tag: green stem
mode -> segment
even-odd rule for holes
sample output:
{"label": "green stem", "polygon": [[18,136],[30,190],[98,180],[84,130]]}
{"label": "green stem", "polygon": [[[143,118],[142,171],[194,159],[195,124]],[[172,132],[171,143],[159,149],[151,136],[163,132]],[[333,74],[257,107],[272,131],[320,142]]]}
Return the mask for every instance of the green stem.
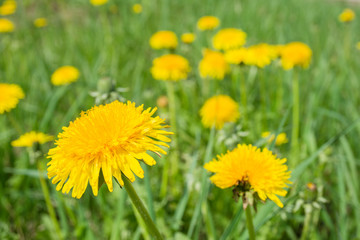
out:
{"label": "green stem", "polygon": [[6,112],[7,119],[8,119],[10,123],[15,129],[18,133],[18,134],[22,134],[22,129],[21,127],[15,119],[11,114],[12,113]]}
{"label": "green stem", "polygon": [[247,93],[246,80],[244,76],[242,70],[241,72],[240,65],[238,68],[240,69],[239,73],[240,81],[240,90],[241,104],[242,110],[243,110],[241,114],[242,114],[243,124],[244,122],[244,127],[248,126],[247,125]]}
{"label": "green stem", "polygon": [[293,76],[292,86],[293,88],[293,103],[292,124],[292,134],[291,139],[292,145],[291,143],[292,156],[294,160],[298,159],[299,147],[298,148],[299,128],[299,87],[298,72],[294,69]]}
{"label": "green stem", "polygon": [[305,216],[303,228],[301,236],[301,240],[305,240],[308,239],[308,235],[310,228],[311,219],[312,213],[313,208],[309,205],[305,205]]}
{"label": "green stem", "polygon": [[247,206],[245,211],[246,213],[246,222],[249,235],[249,240],[255,240],[255,231],[253,223],[253,219],[251,211],[251,206]]}
{"label": "green stem", "polygon": [[133,204],[138,211],[145,223],[148,231],[150,235],[151,235],[156,239],[161,240],[163,239],[160,233],[151,218],[147,210],[137,194],[131,183],[126,176],[122,175],[122,178],[124,182],[124,186]]}

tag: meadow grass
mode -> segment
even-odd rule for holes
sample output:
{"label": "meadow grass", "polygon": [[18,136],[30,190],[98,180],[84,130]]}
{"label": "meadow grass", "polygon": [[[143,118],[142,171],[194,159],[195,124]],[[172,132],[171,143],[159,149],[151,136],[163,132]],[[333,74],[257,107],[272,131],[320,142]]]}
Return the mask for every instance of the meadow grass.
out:
{"label": "meadow grass", "polygon": [[[11,147],[10,142],[26,131],[39,130],[55,136],[84,110],[91,108],[95,101],[88,93],[96,90],[97,81],[106,76],[116,81],[116,86],[130,88],[122,97],[148,107],[156,106],[156,100],[167,92],[166,82],[154,80],[150,73],[152,60],[166,52],[152,50],[148,42],[152,34],[159,30],[172,30],[179,36],[185,32],[195,32],[197,39],[191,46],[181,44],[175,52],[187,58],[193,68],[188,79],[174,84],[176,107],[177,137],[180,160],[176,174],[170,172],[166,190],[161,189],[164,164],[172,158],[172,153],[157,160],[156,167],[145,167],[145,178],[136,180],[133,184],[165,239],[247,239],[245,213],[241,204],[233,201],[231,189],[222,190],[212,185],[207,177],[211,175],[203,169],[203,163],[232,148],[238,143],[249,143],[264,146],[261,135],[263,131],[286,132],[290,137],[292,126],[292,74],[298,74],[300,94],[300,116],[299,153],[292,159],[290,143],[278,147],[269,145],[279,156],[288,158],[293,183],[287,197],[282,199],[285,207],[280,209],[272,202],[258,205],[253,219],[258,239],[360,239],[359,139],[360,129],[359,67],[360,53],[354,46],[360,39],[359,20],[346,24],[338,22],[338,14],[347,6],[341,2],[309,0],[195,1],[156,1],[142,0],[143,12],[137,15],[130,10],[135,1],[111,1],[106,5],[96,8],[84,0],[68,1],[27,1],[18,1],[18,11],[8,18],[15,22],[17,28],[12,34],[0,34],[0,82],[20,84],[27,96],[7,115],[0,115],[0,239],[59,239],[47,209],[39,176],[45,178],[64,239],[151,239],[139,215],[132,208],[126,192],[115,185],[113,194],[103,186],[95,198],[88,187],[82,198],[77,200],[56,191],[54,185],[47,180],[46,171],[38,172],[36,164],[31,163],[27,151]],[[215,15],[221,20],[221,28],[230,27],[242,28],[248,35],[247,45],[260,43],[283,44],[293,41],[300,41],[309,45],[314,53],[309,69],[284,71],[274,63],[262,69],[247,66],[241,69],[247,90],[246,121],[242,118],[235,124],[215,132],[201,126],[199,110],[207,98],[216,94],[227,94],[241,104],[240,79],[231,79],[231,75],[218,82],[201,80],[197,68],[202,48],[209,47],[209,40],[216,31],[205,33],[196,29],[196,20],[205,15]],[[51,73],[61,65],[73,65],[81,71],[80,80],[67,86],[54,87],[50,81]],[[47,17],[49,25],[41,29],[34,28],[32,21],[38,17]],[[170,118],[168,108],[160,108],[157,113],[162,117]],[[234,141],[224,141],[240,131],[245,131],[244,137],[236,137]],[[310,191],[305,185],[310,182],[316,183],[317,191]],[[45,154],[52,143],[41,146]],[[352,9],[360,15],[359,6],[353,4]],[[44,170],[47,159],[39,160]]]}

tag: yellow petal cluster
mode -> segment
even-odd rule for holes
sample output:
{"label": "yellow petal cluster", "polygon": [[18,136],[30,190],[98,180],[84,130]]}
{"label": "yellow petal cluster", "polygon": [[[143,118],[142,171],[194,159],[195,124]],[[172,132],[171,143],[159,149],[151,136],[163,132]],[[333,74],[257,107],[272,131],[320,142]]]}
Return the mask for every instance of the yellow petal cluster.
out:
{"label": "yellow petal cluster", "polygon": [[26,96],[20,86],[13,84],[0,83],[0,114],[3,114],[4,112],[8,112],[12,109],[16,107],[20,99],[22,99]]}
{"label": "yellow petal cluster", "polygon": [[[284,132],[280,133],[276,136],[275,145],[279,146],[284,144],[288,142],[288,137],[287,139],[286,133],[282,133]],[[266,138],[268,143],[272,143],[273,142],[275,138],[275,134],[273,134],[268,131],[262,133],[262,138]]]}
{"label": "yellow petal cluster", "polygon": [[238,65],[239,64],[244,63],[245,60],[247,56],[247,48],[240,48],[236,49],[232,49],[225,52],[225,60],[230,64],[234,64]]}
{"label": "yellow petal cluster", "polygon": [[251,46],[247,49],[247,54],[245,59],[244,62],[246,65],[253,65],[262,68],[268,65],[277,57],[277,53],[275,49],[270,45],[265,43],[255,45]]}
{"label": "yellow petal cluster", "polygon": [[342,13],[340,14],[338,18],[340,22],[349,22],[353,21],[355,17],[355,13],[350,9],[346,8],[348,9],[344,9]]}
{"label": "yellow petal cluster", "polygon": [[100,6],[105,4],[109,1],[107,0],[90,0],[90,3],[94,6]]}
{"label": "yellow petal cluster", "polygon": [[0,7],[0,15],[4,15],[2,16],[14,14],[16,10],[17,6],[16,1],[12,0],[5,0],[1,6]]}
{"label": "yellow petal cluster", "polygon": [[189,63],[187,59],[179,55],[173,54],[168,54],[157,58],[153,60],[153,65],[151,69],[151,73],[154,79],[158,80],[175,81],[186,79],[190,69]]}
{"label": "yellow petal cluster", "polygon": [[292,69],[295,66],[300,66],[304,68],[308,67],[310,63],[312,55],[312,52],[309,46],[301,42],[292,42],[282,47],[281,54],[281,61],[282,67],[286,70]]}
{"label": "yellow petal cluster", "polygon": [[153,49],[174,49],[177,47],[178,43],[177,37],[175,33],[171,31],[159,31],[152,35],[152,36],[149,41],[150,45]]}
{"label": "yellow petal cluster", "polygon": [[220,80],[224,79],[225,75],[229,72],[230,68],[228,64],[225,59],[224,55],[220,52],[214,51],[207,49],[206,48],[203,52],[203,58],[200,62],[199,64],[199,68],[200,76],[203,78],[211,78]]}
{"label": "yellow petal cluster", "polygon": [[54,71],[54,72],[51,77],[51,81],[53,85],[57,86],[59,85],[63,85],[71,83],[77,81],[80,75],[80,73],[78,69],[72,66],[63,66]]}
{"label": "yellow petal cluster", "polygon": [[215,185],[222,189],[236,186],[242,182],[246,182],[250,184],[251,190],[257,193],[261,200],[265,201],[268,198],[276,203],[280,207],[284,207],[278,196],[284,196],[288,193],[286,189],[291,182],[289,181],[290,175],[287,165],[285,165],[286,159],[279,159],[270,151],[265,148],[262,150],[252,145],[240,144],[234,150],[230,151],[223,155],[217,156],[217,160],[215,159],[204,165],[204,168],[211,172],[215,173],[210,179]]}
{"label": "yellow petal cluster", "polygon": [[221,129],[225,123],[230,122],[235,122],[240,116],[239,109],[239,105],[230,97],[226,95],[217,95],[207,100],[203,106],[200,111],[200,115],[202,119],[202,122],[205,127],[210,128],[214,126],[218,129]]}
{"label": "yellow petal cluster", "polygon": [[223,50],[228,50],[241,47],[242,46],[246,43],[246,33],[239,29],[233,28],[228,28],[218,31],[217,34],[213,37],[212,41],[214,49]]}
{"label": "yellow petal cluster", "polygon": [[144,176],[144,172],[140,165],[139,161],[142,161],[151,166],[156,164],[155,160],[149,155],[148,150],[157,154],[167,154],[160,146],[169,147],[165,142],[170,142],[170,140],[166,135],[173,134],[163,130],[165,120],[158,117],[152,117],[156,110],[149,108],[144,110],[143,105],[136,107],[134,103],[130,102],[124,103],[115,101],[109,104],[96,106],[85,112],[67,127],[63,127],[63,132],[58,134],[58,139],[55,143],[56,147],[50,150],[47,157],[51,159],[48,164],[48,177],[52,179],[52,183],[57,185],[58,192],[61,188],[63,193],[68,193],[72,188],[72,197],[79,198],[83,195],[89,182],[95,197],[98,193],[98,182],[101,169],[104,180],[110,192],[113,192],[113,176],[123,187],[122,173],[132,182],[135,181],[135,175],[141,178]]}
{"label": "yellow petal cluster", "polygon": [[0,18],[0,33],[4,33],[13,32],[15,28],[15,26],[13,22],[11,20],[3,18]]}
{"label": "yellow petal cluster", "polygon": [[48,135],[41,132],[32,131],[22,135],[16,140],[12,141],[11,144],[14,147],[30,147],[34,145],[36,143],[43,144],[47,142],[51,141],[54,139],[53,136]]}
{"label": "yellow petal cluster", "polygon": [[198,29],[203,31],[207,30],[211,30],[217,28],[219,26],[220,22],[220,21],[217,17],[213,16],[203,16],[198,20],[197,25]]}
{"label": "yellow petal cluster", "polygon": [[35,22],[33,22],[35,27],[40,28],[47,26],[47,19],[45,18],[38,18],[33,21]]}
{"label": "yellow petal cluster", "polygon": [[181,38],[182,42],[183,42],[187,44],[192,44],[190,43],[194,42],[195,38],[195,35],[192,33],[185,33],[181,35]]}
{"label": "yellow petal cluster", "polygon": [[142,5],[138,3],[136,5],[135,3],[132,7],[133,12],[137,14],[141,13],[142,11]]}

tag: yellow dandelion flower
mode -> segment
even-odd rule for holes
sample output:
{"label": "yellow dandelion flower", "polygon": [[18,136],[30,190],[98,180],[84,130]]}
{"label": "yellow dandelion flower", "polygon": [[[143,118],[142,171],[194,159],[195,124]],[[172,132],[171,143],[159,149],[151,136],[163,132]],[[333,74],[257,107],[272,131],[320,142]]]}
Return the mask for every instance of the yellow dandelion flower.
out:
{"label": "yellow dandelion flower", "polygon": [[208,30],[212,30],[218,27],[220,23],[220,21],[217,17],[211,16],[203,16],[198,20],[197,25],[198,29],[203,31]]}
{"label": "yellow dandelion flower", "polygon": [[33,22],[35,27],[40,28],[47,26],[47,19],[45,18],[38,18],[33,21],[35,22]]}
{"label": "yellow dandelion flower", "polygon": [[151,166],[156,164],[155,160],[149,155],[147,151],[153,152],[157,154],[167,154],[160,146],[169,147],[165,142],[171,141],[166,135],[173,134],[160,129],[167,127],[163,125],[165,120],[158,117],[152,117],[156,110],[149,108],[144,110],[143,105],[136,107],[134,103],[130,102],[124,103],[116,101],[109,104],[96,106],[84,113],[67,127],[63,127],[63,132],[58,135],[58,139],[55,143],[56,147],[49,150],[48,177],[52,178],[52,183],[57,184],[56,191],[62,189],[62,193],[68,193],[72,188],[72,197],[79,198],[83,195],[89,182],[94,195],[97,196],[98,192],[98,184],[100,169],[110,192],[113,192],[113,175],[123,187],[122,173],[132,182],[135,180],[135,175],[143,179],[144,172],[140,165],[139,161],[142,161]]}
{"label": "yellow dandelion flower", "polygon": [[90,0],[90,3],[94,6],[100,6],[105,4],[109,1],[107,0]]}
{"label": "yellow dandelion flower", "polygon": [[187,59],[179,55],[173,54],[168,54],[157,58],[153,60],[153,65],[151,69],[151,73],[154,79],[159,80],[177,81],[182,80],[187,78],[187,74],[189,73],[190,69],[189,63]]}
{"label": "yellow dandelion flower", "polygon": [[312,54],[312,52],[308,45],[305,44],[300,42],[293,42],[288,44],[287,44],[282,48],[281,53],[281,61],[282,67],[286,70],[292,69],[295,66],[301,66],[306,69],[309,65],[311,60]]}
{"label": "yellow dandelion flower", "polygon": [[195,38],[195,35],[192,33],[185,33],[181,35],[181,38],[182,42],[183,42],[187,44],[192,44],[190,43],[194,42]]}
{"label": "yellow dandelion flower", "polygon": [[360,42],[357,42],[356,47],[359,51],[360,49]]}
{"label": "yellow dandelion flower", "polygon": [[340,14],[338,18],[340,22],[349,22],[353,21],[355,17],[355,13],[350,9],[346,8],[348,9],[344,9],[342,13]]}
{"label": "yellow dandelion flower", "polygon": [[218,32],[213,38],[212,42],[215,49],[222,50],[227,50],[241,47],[242,46],[246,43],[246,33],[239,29],[231,28],[226,28],[228,29],[223,29],[219,31]]}
{"label": "yellow dandelion flower", "polygon": [[288,193],[286,189],[291,182],[289,180],[290,176],[290,172],[285,164],[286,159],[279,159],[270,151],[266,149],[261,150],[254,146],[243,144],[239,145],[233,150],[228,152],[224,155],[217,156],[218,160],[214,159],[204,165],[204,168],[211,172],[215,173],[210,179],[216,186],[223,189],[225,188],[249,185],[249,190],[257,193],[261,200],[265,201],[268,198],[276,203],[280,207],[284,207],[278,196],[284,196]]}
{"label": "yellow dandelion flower", "polygon": [[202,107],[200,111],[200,115],[202,119],[202,122],[205,127],[210,128],[214,125],[217,129],[221,129],[225,123],[230,122],[235,122],[240,116],[239,110],[239,106],[233,99],[226,95],[218,95],[208,99]]}
{"label": "yellow dandelion flower", "polygon": [[272,60],[276,58],[276,52],[274,48],[269,45],[265,43],[261,43],[263,44],[259,44],[251,46],[247,49],[247,54],[245,60],[244,58],[244,63],[247,65],[253,65],[262,68],[270,64]]}
{"label": "yellow dandelion flower", "polygon": [[5,0],[1,6],[0,7],[0,15],[4,15],[2,16],[14,14],[16,10],[17,6],[16,1],[12,0]]}
{"label": "yellow dandelion flower", "polygon": [[274,52],[275,52],[276,57],[280,57],[283,49],[285,45],[279,44],[277,45],[270,45],[270,47],[272,47]]}
{"label": "yellow dandelion flower", "polygon": [[[287,139],[286,133],[282,133],[284,132],[278,134],[275,141],[275,145],[279,146],[284,144],[288,142],[288,137]],[[262,138],[267,138],[268,143],[269,143],[273,142],[275,138],[275,134],[272,134],[268,131],[262,133]]]}
{"label": "yellow dandelion flower", "polygon": [[22,89],[18,85],[14,84],[12,84],[0,83],[0,114],[3,114],[4,112],[8,112],[12,109],[16,107],[20,99],[24,99],[25,95]]}
{"label": "yellow dandelion flower", "polygon": [[200,62],[199,64],[199,68],[200,76],[203,78],[212,78],[220,80],[224,79],[225,75],[229,72],[230,68],[228,64],[225,59],[224,55],[220,52],[214,51],[207,49],[206,48],[203,52],[203,58]]}
{"label": "yellow dandelion flower", "polygon": [[13,22],[9,20],[4,18],[0,18],[0,33],[4,33],[13,32],[15,28],[15,26]]}
{"label": "yellow dandelion flower", "polygon": [[178,43],[177,37],[175,33],[171,31],[159,31],[152,35],[152,36],[149,41],[150,45],[153,49],[174,49],[177,47]]}
{"label": "yellow dandelion flower", "polygon": [[80,75],[80,73],[78,69],[72,66],[63,66],[59,68],[52,74],[51,79],[52,84],[57,86],[59,85],[63,85],[71,83],[77,81]]}
{"label": "yellow dandelion flower", "polygon": [[11,144],[14,147],[30,147],[34,145],[36,143],[43,144],[47,142],[51,141],[55,138],[54,137],[40,132],[31,131],[22,135],[16,140],[12,141]]}
{"label": "yellow dandelion flower", "polygon": [[238,64],[236,65],[243,63],[246,58],[247,54],[247,49],[245,48],[239,48],[237,49],[233,49],[226,51],[225,56],[225,60],[230,64]]}
{"label": "yellow dandelion flower", "polygon": [[140,4],[134,4],[132,7],[133,12],[137,14],[141,13],[142,11],[142,5]]}

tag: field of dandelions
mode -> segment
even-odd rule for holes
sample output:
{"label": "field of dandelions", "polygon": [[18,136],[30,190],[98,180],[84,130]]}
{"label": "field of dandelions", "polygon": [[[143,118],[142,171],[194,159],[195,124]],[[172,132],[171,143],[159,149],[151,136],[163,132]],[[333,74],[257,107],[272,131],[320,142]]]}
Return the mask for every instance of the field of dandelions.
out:
{"label": "field of dandelions", "polygon": [[360,67],[360,4],[322,0],[222,1],[209,0],[195,1],[148,1],[82,0],[64,1],[0,0],[0,240],[17,239],[171,239],[175,240],[202,239],[218,240],[235,239],[360,239],[360,111]]}

